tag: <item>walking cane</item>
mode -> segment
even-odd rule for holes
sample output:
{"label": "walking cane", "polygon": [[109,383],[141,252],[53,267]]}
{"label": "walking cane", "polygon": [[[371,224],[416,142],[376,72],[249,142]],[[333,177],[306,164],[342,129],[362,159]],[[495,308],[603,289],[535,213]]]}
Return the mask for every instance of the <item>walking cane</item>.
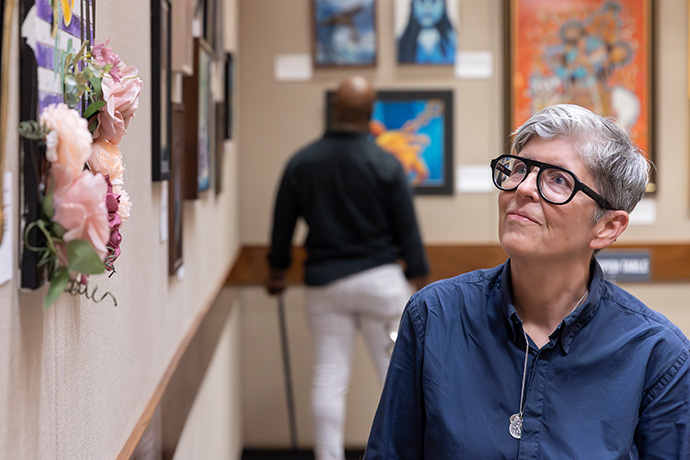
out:
{"label": "walking cane", "polygon": [[285,385],[289,423],[292,453],[295,454],[298,450],[296,424],[295,412],[289,355],[287,329],[285,315],[285,309],[284,298],[281,293],[278,297],[278,306],[280,333],[281,339],[283,364],[285,381]]}

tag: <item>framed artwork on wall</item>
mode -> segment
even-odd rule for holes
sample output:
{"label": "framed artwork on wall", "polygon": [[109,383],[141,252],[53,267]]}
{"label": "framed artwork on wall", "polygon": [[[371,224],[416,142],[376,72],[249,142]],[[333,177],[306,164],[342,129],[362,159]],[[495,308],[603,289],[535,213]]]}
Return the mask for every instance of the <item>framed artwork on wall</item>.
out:
{"label": "framed artwork on wall", "polygon": [[168,207],[169,257],[168,261],[169,275],[175,275],[183,263],[183,172],[182,168],[185,152],[185,114],[184,105],[180,103],[174,103],[171,109],[172,117],[171,170],[168,189]]}
{"label": "framed artwork on wall", "polygon": [[[95,18],[96,0],[80,0],[71,5],[69,25],[63,16],[54,21],[53,10],[48,0],[19,0],[18,4],[20,29],[22,33],[19,49],[19,120],[37,120],[40,113],[51,104],[63,103],[64,99],[59,72],[55,72],[57,58],[71,46],[70,50],[78,50],[87,39],[91,43],[95,34]],[[20,165],[22,190],[19,207],[22,211],[19,233],[24,235],[25,229],[40,218],[40,189],[42,177],[45,173],[45,144],[22,137],[20,141]],[[38,231],[32,231],[24,238],[20,238],[20,288],[37,289],[43,285],[46,277],[45,268],[39,267],[40,253],[27,249],[26,242],[29,246],[38,247],[45,245],[45,237]],[[56,40],[51,37],[52,30],[59,30],[60,40]],[[87,105],[82,101],[82,110]]]}
{"label": "framed artwork on wall", "polygon": [[225,72],[224,89],[225,111],[224,119],[225,123],[224,131],[225,135],[225,139],[232,139],[233,105],[234,68],[233,53],[227,53],[225,63]]}
{"label": "framed artwork on wall", "polygon": [[[553,104],[568,103],[580,105],[604,116],[614,116],[649,159],[654,160],[653,91],[652,0],[566,0],[555,2],[548,0],[505,0],[506,14],[506,28],[507,74],[505,80],[508,106],[506,112],[506,137],[540,109]],[[647,191],[654,192],[657,184],[652,176]]]}
{"label": "framed artwork on wall", "polygon": [[[378,91],[370,125],[372,139],[382,148],[393,155],[400,161],[408,175],[408,179],[416,194],[443,195],[453,195],[453,91]],[[334,92],[327,92],[327,119],[330,123],[332,115],[331,102],[334,96]]]}
{"label": "framed artwork on wall", "polygon": [[214,190],[216,195],[220,194],[222,191],[224,148],[226,122],[225,118],[226,110],[226,102],[216,102],[214,107],[215,111],[215,122],[216,126],[215,131],[215,136],[214,169],[215,173],[214,182]]}
{"label": "framed artwork on wall", "polygon": [[184,77],[183,90],[183,101],[185,108],[185,147],[183,193],[185,199],[197,199],[200,193],[208,191],[211,185],[212,171],[212,154],[215,143],[215,107],[213,103],[212,86],[212,48],[202,39],[196,38],[195,43],[195,71],[192,76]]}
{"label": "framed artwork on wall", "polygon": [[[7,125],[8,105],[6,100],[7,94],[9,74],[7,66],[2,64],[6,62],[5,55],[10,53],[4,50],[3,43],[9,43],[10,33],[11,27],[4,25],[6,4],[5,0],[0,0],[0,25],[2,25],[0,32],[0,139],[4,140],[0,142],[0,189],[3,193],[0,196],[0,243],[2,243],[4,236],[6,223],[9,223],[9,219],[5,215],[4,194],[4,166],[5,162],[4,139],[6,139]],[[11,18],[11,9],[7,16]],[[7,35],[7,39],[4,39],[3,35]],[[11,2],[10,7],[15,5]]]}
{"label": "framed artwork on wall", "polygon": [[169,0],[151,0],[151,30],[152,82],[152,180],[158,181],[170,179],[171,161],[171,155],[170,151],[171,145],[171,6]]}
{"label": "framed artwork on wall", "polygon": [[402,64],[433,65],[454,65],[457,46],[458,2],[454,0],[395,0],[394,21],[397,56],[397,63]]}
{"label": "framed artwork on wall", "polygon": [[170,0],[170,5],[172,10],[171,21],[171,70],[174,72],[180,72],[187,76],[193,73],[194,42],[193,31],[193,24],[197,6],[197,0]]}
{"label": "framed artwork on wall", "polygon": [[223,0],[199,0],[203,5],[202,33],[203,38],[208,44],[213,51],[213,55],[220,55],[223,48]]}
{"label": "framed artwork on wall", "polygon": [[376,65],[378,45],[376,23],[376,0],[311,0],[314,37],[313,44],[313,61],[315,67],[335,67],[372,66]]}

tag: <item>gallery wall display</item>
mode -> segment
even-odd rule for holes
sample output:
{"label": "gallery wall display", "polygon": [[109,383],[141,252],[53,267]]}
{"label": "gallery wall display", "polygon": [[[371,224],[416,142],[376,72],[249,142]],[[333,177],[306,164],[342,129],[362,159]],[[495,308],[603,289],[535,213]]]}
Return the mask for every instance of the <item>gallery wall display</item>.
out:
{"label": "gallery wall display", "polygon": [[397,54],[397,62],[401,64],[434,65],[454,65],[457,46],[458,4],[457,0],[395,0],[394,7],[395,39]]}
{"label": "gallery wall display", "polygon": [[184,77],[183,92],[185,111],[185,146],[183,193],[184,199],[197,199],[201,193],[209,190],[211,184],[213,155],[215,143],[215,107],[212,91],[212,50],[209,44],[203,39],[195,39],[195,71],[192,76]]}
{"label": "gallery wall display", "polygon": [[[506,136],[541,108],[558,103],[571,103],[581,105],[605,116],[614,116],[649,158],[654,160],[654,148],[652,83],[653,63],[652,28],[653,0],[564,0],[556,2],[549,0],[506,0],[506,46],[508,63],[506,80],[508,99],[506,114]],[[657,188],[653,177],[647,192],[652,192]]]}
{"label": "gallery wall display", "polygon": [[313,61],[315,67],[337,67],[372,66],[376,65],[378,44],[376,26],[376,0],[312,0],[312,16],[314,36],[313,45]]}
{"label": "gallery wall display", "polygon": [[[408,175],[409,181],[416,194],[447,195],[453,194],[453,91],[401,91],[378,91],[370,125],[372,137],[379,146],[393,155],[400,161]],[[332,120],[332,106],[333,92],[328,92],[326,97],[327,103],[327,124]]]}
{"label": "gallery wall display", "polygon": [[170,179],[171,161],[170,147],[171,143],[171,3],[167,0],[151,0],[151,52],[152,86],[151,90],[152,104],[152,180],[158,181]]}

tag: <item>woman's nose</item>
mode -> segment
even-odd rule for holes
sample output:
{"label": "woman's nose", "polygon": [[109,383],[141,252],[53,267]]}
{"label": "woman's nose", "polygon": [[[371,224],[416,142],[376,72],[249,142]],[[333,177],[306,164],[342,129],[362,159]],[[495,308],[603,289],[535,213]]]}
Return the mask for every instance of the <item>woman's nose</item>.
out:
{"label": "woman's nose", "polygon": [[538,172],[539,172],[538,168],[532,168],[531,170],[519,185],[517,188],[518,193],[524,196],[528,196],[532,197],[536,200],[539,195],[537,182]]}

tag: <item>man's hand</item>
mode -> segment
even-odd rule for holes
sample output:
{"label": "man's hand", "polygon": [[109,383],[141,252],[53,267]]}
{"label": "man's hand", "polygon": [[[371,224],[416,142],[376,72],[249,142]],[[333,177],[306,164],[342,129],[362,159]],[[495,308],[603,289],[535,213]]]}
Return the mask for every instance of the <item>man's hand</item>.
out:
{"label": "man's hand", "polygon": [[266,289],[269,295],[276,296],[281,294],[286,288],[287,284],[285,280],[285,271],[271,267],[269,269],[269,276],[265,283]]}

